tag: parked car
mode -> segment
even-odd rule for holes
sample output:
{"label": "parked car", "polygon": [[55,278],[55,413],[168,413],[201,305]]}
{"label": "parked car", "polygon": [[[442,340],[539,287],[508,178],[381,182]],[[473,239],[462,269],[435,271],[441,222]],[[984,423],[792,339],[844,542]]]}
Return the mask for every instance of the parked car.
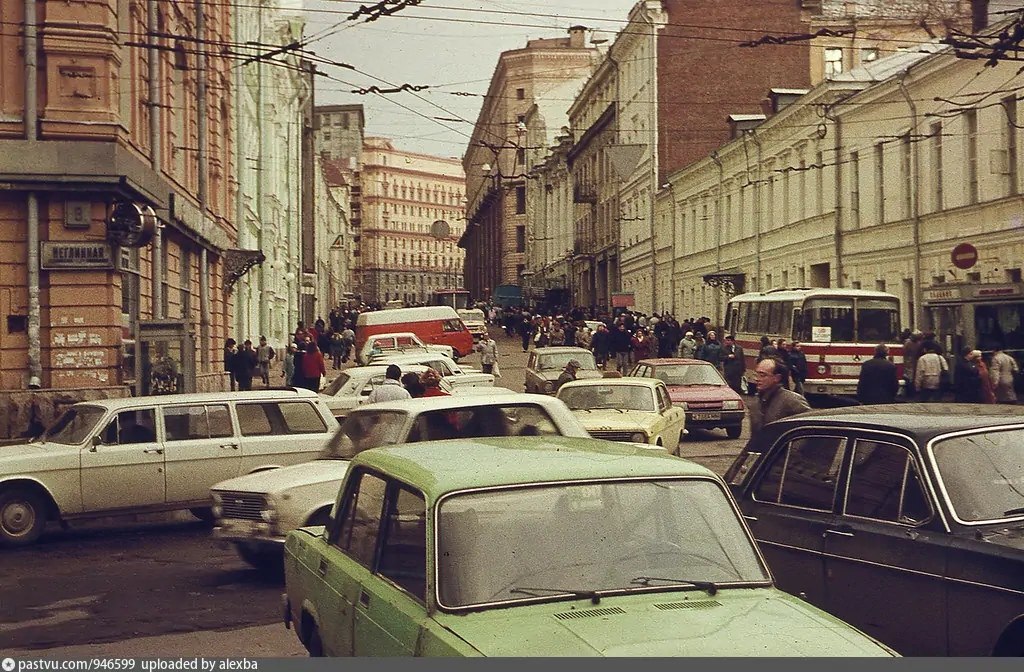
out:
{"label": "parked car", "polygon": [[481,392],[467,396],[434,397],[366,405],[350,412],[334,439],[315,461],[269,472],[231,479],[214,485],[211,492],[216,519],[214,536],[234,543],[243,559],[261,569],[280,569],[282,544],[288,532],[304,525],[322,524],[326,521],[351,458],[369,448],[399,443],[411,443],[463,436],[547,435],[587,437],[587,432],[563,403],[552,398],[530,396],[505,390],[488,395],[485,388],[470,388]]}
{"label": "parked car", "polygon": [[711,471],[663,453],[597,439],[548,436],[459,440],[367,450],[355,457],[340,490],[335,515],[326,527],[306,527],[289,534],[285,550],[285,619],[312,655],[399,656],[891,656],[888,648],[806,603],[777,590],[723,483]]}
{"label": "parked car", "polygon": [[482,335],[486,330],[486,317],[482,309],[458,309],[457,313],[473,337],[475,341],[479,341]]}
{"label": "parked car", "polygon": [[363,345],[355,354],[357,364],[366,365],[376,356],[388,356],[398,354],[431,352],[453,358],[454,351],[451,346],[442,344],[426,344],[416,334],[409,332],[394,332],[377,334],[368,337]]}
{"label": "parked car", "polygon": [[253,392],[185,394],[100,400],[74,404],[38,439],[25,444],[0,447],[0,546],[22,546],[37,541],[47,522],[120,514],[189,509],[200,518],[210,518],[209,489],[213,484],[238,475],[303,462],[317,455],[337,431],[338,423],[315,393],[305,390],[274,390]]}
{"label": "parked car", "polygon": [[1024,655],[1024,418],[1019,407],[940,404],[902,404],[834,409],[813,412],[771,423],[742,452],[727,474],[748,522],[781,586],[853,624],[905,654],[935,656]]}
{"label": "parked car", "polygon": [[688,429],[708,429],[723,428],[729,438],[735,439],[740,436],[746,411],[742,397],[731,388],[715,366],[706,361],[680,358],[642,359],[630,370],[629,376],[653,378],[663,381],[667,386],[672,402],[686,411],[686,425]]}
{"label": "parked car", "polygon": [[555,383],[569,361],[575,359],[581,364],[581,369],[576,372],[577,379],[601,378],[603,374],[597,367],[592,353],[584,348],[565,346],[553,346],[533,349],[529,354],[525,374],[525,391],[529,393],[546,394],[555,394]]}
{"label": "parked car", "polygon": [[490,387],[494,385],[494,378],[493,374],[484,373],[478,370],[458,364],[451,359],[438,353],[407,353],[388,356],[373,360],[374,364],[379,365],[396,364],[403,368],[408,365],[421,365],[428,366],[438,372],[443,379],[447,379],[454,388],[465,386],[481,386]]}
{"label": "parked car", "polygon": [[356,336],[355,347],[357,352],[361,352],[367,339],[375,334],[393,333],[399,330],[416,334],[426,344],[443,344],[453,347],[453,359],[457,359],[472,352],[473,338],[452,306],[423,306],[418,307],[362,312],[357,319],[355,331]]}
{"label": "parked car", "polygon": [[666,385],[660,380],[641,378],[607,378],[582,380],[566,383],[557,391],[556,398],[564,402],[593,437],[607,440],[656,445],[673,454],[678,454],[679,444],[684,433],[685,411],[672,405]]}

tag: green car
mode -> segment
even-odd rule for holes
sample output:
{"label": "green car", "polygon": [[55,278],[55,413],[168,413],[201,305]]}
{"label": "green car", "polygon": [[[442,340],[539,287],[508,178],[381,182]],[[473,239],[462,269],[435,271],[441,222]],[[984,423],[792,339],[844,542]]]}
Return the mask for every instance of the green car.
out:
{"label": "green car", "polygon": [[839,620],[774,587],[771,576],[722,481],[710,471],[666,454],[597,439],[557,437],[505,437],[422,443],[367,450],[352,460],[328,526],[298,529],[287,537],[285,554],[285,620],[313,656],[894,656],[895,652]]}

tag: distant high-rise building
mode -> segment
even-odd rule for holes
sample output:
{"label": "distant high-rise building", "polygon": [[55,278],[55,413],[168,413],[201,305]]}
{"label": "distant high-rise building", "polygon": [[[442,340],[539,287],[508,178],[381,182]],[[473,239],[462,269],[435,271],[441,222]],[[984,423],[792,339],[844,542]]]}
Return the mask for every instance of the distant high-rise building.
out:
{"label": "distant high-rise building", "polygon": [[364,137],[365,121],[363,104],[344,104],[319,106],[315,108],[315,126],[318,130],[316,151],[322,158],[337,162],[341,169],[351,171],[360,171],[360,160]]}

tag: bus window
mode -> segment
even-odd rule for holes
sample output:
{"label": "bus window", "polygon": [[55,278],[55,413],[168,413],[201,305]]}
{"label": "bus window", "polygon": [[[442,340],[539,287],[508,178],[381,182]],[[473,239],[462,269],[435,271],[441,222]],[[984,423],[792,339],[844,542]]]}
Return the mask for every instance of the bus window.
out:
{"label": "bus window", "polygon": [[[831,342],[855,342],[853,300],[840,298],[823,298],[807,301],[804,306],[805,315],[809,315],[811,326],[831,327]],[[805,318],[805,326],[807,322]]]}
{"label": "bus window", "polygon": [[780,322],[777,333],[788,338],[792,338],[793,322],[793,310],[794,304],[791,300],[781,303]]}
{"label": "bus window", "polygon": [[898,342],[900,329],[899,320],[899,305],[895,301],[879,299],[857,299],[857,323],[858,341],[872,343],[889,343]]}
{"label": "bus window", "polygon": [[768,323],[765,330],[765,333],[775,335],[780,333],[782,304],[778,302],[770,302],[768,305]]}
{"label": "bus window", "polygon": [[750,304],[750,332],[763,335],[767,334],[768,318],[768,308],[767,304],[760,302]]}

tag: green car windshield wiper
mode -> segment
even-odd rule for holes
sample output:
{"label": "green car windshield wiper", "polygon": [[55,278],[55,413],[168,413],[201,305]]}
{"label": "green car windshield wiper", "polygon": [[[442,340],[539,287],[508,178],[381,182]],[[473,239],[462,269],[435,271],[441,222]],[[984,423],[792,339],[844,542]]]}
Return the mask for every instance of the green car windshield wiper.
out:
{"label": "green car windshield wiper", "polygon": [[661,582],[677,584],[686,584],[708,592],[709,595],[715,595],[718,591],[718,587],[716,583],[707,581],[684,579],[665,578],[642,576],[638,576],[629,582],[636,585],[649,586],[654,582]]}
{"label": "green car windshield wiper", "polygon": [[593,604],[600,604],[601,595],[597,591],[589,590],[578,590],[557,588],[535,587],[520,587],[511,587],[509,592],[513,594],[523,594],[535,597],[542,597],[542,595],[537,594],[537,590],[543,593],[558,593],[569,594],[582,599],[590,599]]}

